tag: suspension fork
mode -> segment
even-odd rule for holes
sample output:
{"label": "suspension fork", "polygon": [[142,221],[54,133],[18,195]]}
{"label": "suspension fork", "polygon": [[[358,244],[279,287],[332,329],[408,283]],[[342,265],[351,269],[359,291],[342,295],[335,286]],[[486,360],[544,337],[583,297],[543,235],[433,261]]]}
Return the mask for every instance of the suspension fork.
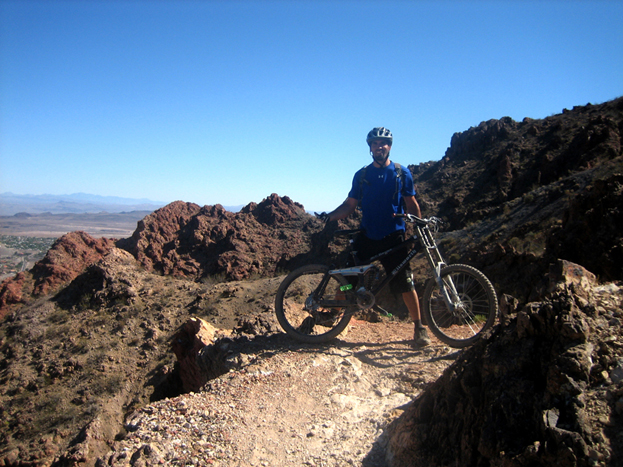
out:
{"label": "suspension fork", "polygon": [[434,278],[438,285],[444,300],[449,309],[454,313],[458,300],[452,299],[458,297],[458,293],[454,282],[450,276],[448,276],[445,283],[441,276],[441,271],[446,265],[433,236],[427,226],[416,225],[421,244],[424,247],[426,256],[433,272]]}

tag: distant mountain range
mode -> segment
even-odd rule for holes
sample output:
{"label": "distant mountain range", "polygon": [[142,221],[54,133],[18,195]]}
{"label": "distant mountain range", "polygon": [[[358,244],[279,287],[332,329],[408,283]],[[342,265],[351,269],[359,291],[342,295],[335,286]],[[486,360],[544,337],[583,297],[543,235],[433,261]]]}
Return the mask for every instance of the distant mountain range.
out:
{"label": "distant mountain range", "polygon": [[[137,199],[112,196],[105,196],[83,193],[77,193],[65,195],[51,195],[47,194],[39,195],[27,194],[23,195],[6,192],[0,194],[0,216],[12,216],[19,213],[36,214],[48,213],[53,214],[65,214],[98,213],[102,212],[115,213],[138,211],[153,211],[166,205],[168,202],[150,200],[145,198]],[[224,206],[225,209],[231,212],[238,212],[244,205]]]}
{"label": "distant mountain range", "polygon": [[136,199],[111,196],[104,196],[82,193],[77,193],[65,195],[51,195],[47,194],[41,195],[23,195],[6,192],[0,194],[0,215],[9,216],[19,213],[39,214],[48,212],[53,214],[66,213],[93,213],[102,212],[115,213],[133,211],[154,211],[168,203],[146,199]]}

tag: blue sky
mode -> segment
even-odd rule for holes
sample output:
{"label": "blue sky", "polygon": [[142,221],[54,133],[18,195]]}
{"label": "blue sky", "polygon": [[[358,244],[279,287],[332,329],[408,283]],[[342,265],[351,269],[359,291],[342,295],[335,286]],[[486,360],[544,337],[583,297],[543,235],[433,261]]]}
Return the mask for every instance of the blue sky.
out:
{"label": "blue sky", "polygon": [[331,210],[346,198],[355,171],[371,161],[364,137],[374,125],[391,128],[395,141],[390,158],[404,165],[442,159],[453,135],[492,118],[543,118],[579,104],[603,102],[623,95],[623,3],[619,1],[260,1],[17,1],[0,1],[0,191],[21,194],[66,194],[80,192],[169,202],[181,200],[203,204],[237,205],[260,201],[273,193],[292,198],[311,210]]}

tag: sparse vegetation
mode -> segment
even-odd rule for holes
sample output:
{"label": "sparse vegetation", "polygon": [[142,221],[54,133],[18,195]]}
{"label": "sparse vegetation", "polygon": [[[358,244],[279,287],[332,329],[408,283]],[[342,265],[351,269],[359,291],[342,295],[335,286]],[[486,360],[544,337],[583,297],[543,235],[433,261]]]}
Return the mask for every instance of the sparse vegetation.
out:
{"label": "sparse vegetation", "polygon": [[[261,320],[261,330],[269,329],[273,296],[279,281],[264,278],[278,270],[281,274],[303,262],[338,262],[345,244],[329,242],[331,232],[289,200],[272,197],[268,202],[236,215],[214,209],[214,215],[191,203],[174,203],[149,218],[139,243],[136,239],[97,244],[104,253],[92,256],[88,273],[77,271],[70,287],[62,283],[59,295],[33,297],[32,292],[42,279],[25,272],[24,285],[10,293],[23,293],[23,300],[13,305],[0,330],[0,458],[13,449],[44,457],[35,447],[46,431],[55,430],[55,444],[63,453],[89,420],[104,412],[117,414],[115,433],[119,433],[123,415],[155,396],[175,394],[174,358],[168,348],[172,336],[189,316],[201,316],[218,328],[232,330],[243,319],[249,326]],[[511,294],[522,304],[541,291],[537,286],[553,259],[564,258],[592,266],[587,269],[605,278],[620,274],[621,256],[614,247],[620,244],[621,150],[613,157],[614,142],[603,141],[589,148],[569,145],[574,136],[564,120],[557,131],[565,132],[550,153],[545,150],[550,142],[538,139],[544,132],[526,133],[526,128],[507,119],[485,123],[456,137],[442,164],[426,164],[426,179],[416,180],[429,201],[427,215],[436,215],[449,220],[437,240],[448,262],[467,262],[486,272],[501,294]],[[421,254],[413,261],[417,281],[426,275]],[[604,331],[620,322],[620,309],[608,316]],[[513,171],[502,173],[499,156],[508,154]],[[96,240],[84,237],[80,253],[91,253]],[[589,377],[606,385],[601,368]],[[155,270],[188,275],[186,280],[178,276],[153,274]],[[52,266],[60,267],[79,258],[78,254]],[[201,225],[206,230],[187,236],[194,225]],[[507,148],[514,141],[521,141],[521,151]],[[530,125],[538,129],[548,122],[533,120]],[[602,165],[602,152],[608,156],[607,169]],[[551,118],[570,119],[573,112]],[[212,238],[208,246],[197,238]],[[141,265],[127,251],[143,259]],[[428,357],[421,365],[429,365],[433,359]],[[608,135],[613,138],[620,133],[613,130]],[[343,221],[339,227],[353,227]]]}

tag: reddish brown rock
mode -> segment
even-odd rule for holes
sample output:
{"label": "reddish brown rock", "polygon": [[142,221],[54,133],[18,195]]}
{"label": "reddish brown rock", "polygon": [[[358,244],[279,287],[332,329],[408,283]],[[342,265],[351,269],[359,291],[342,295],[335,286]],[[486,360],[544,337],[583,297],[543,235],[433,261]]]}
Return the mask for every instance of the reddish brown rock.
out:
{"label": "reddish brown rock", "polygon": [[167,274],[197,279],[212,275],[219,275],[230,280],[242,280],[254,275],[272,275],[279,269],[287,268],[294,262],[309,253],[313,233],[321,228],[321,224],[305,211],[303,206],[287,198],[273,194],[258,204],[252,202],[237,213],[229,212],[219,205],[201,207],[191,203],[176,202],[156,211],[142,221],[131,238],[118,242],[118,246],[130,252],[147,269]]}
{"label": "reddish brown rock", "polygon": [[37,262],[31,270],[20,274],[3,282],[0,287],[0,317],[5,316],[12,305],[23,303],[31,296],[41,296],[56,290],[71,281],[84,271],[88,266],[99,260],[114,247],[114,240],[103,238],[96,239],[84,232],[79,231],[66,234],[57,240],[41,261]]}
{"label": "reddish brown rock", "polygon": [[288,197],[281,198],[277,194],[273,194],[250,211],[260,223],[271,225],[284,223],[295,219],[305,212],[303,205],[295,202]]}
{"label": "reddish brown rock", "polygon": [[26,273],[20,272],[14,277],[3,281],[0,285],[0,319],[6,315],[10,306],[19,303],[23,302],[23,290],[26,277]]}
{"label": "reddish brown rock", "polygon": [[35,281],[34,295],[43,295],[74,279],[90,265],[99,260],[109,252],[114,246],[114,240],[103,238],[94,238],[85,232],[80,231],[69,233],[60,238],[52,247],[41,261],[35,264],[31,271],[33,277]]}
{"label": "reddish brown rock", "polygon": [[176,201],[152,213],[139,222],[137,228],[131,237],[120,242],[121,247],[132,253],[139,262],[148,269],[153,269],[155,264],[161,262],[168,252],[175,248],[177,237],[181,229],[186,226],[189,222],[201,209],[197,204]]}

